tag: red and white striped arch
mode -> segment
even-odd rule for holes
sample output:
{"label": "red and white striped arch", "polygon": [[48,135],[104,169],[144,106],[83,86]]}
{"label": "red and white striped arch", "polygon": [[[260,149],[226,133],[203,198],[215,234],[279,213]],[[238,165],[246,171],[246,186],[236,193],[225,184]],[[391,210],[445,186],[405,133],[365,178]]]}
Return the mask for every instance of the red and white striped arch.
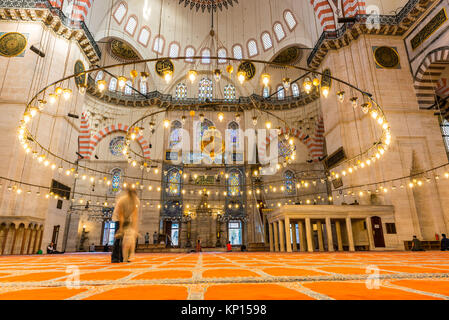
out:
{"label": "red and white striped arch", "polygon": [[[280,134],[283,135],[287,133],[291,136],[295,137],[301,141],[307,148],[313,161],[318,162],[325,156],[324,145],[325,140],[324,137],[324,124],[322,116],[318,121],[315,133],[313,136],[307,135],[296,129],[282,128]],[[261,156],[263,157],[265,156],[271,142],[277,137],[273,134],[266,138],[266,142],[262,143],[261,147],[259,151]]]}
{"label": "red and white striped arch", "polygon": [[437,95],[441,97],[441,98],[445,98],[449,96],[449,80],[446,78],[441,78],[437,83],[436,91]]}
{"label": "red and white striped arch", "polygon": [[75,20],[80,20],[84,21],[86,18],[92,5],[94,0],[76,0],[76,1],[73,7],[72,15],[72,19]]}
{"label": "red and white striped arch", "polygon": [[[111,134],[118,132],[128,132],[129,126],[121,124],[111,125],[101,130],[95,134],[91,134],[88,123],[85,116],[82,116],[81,121],[81,129],[79,139],[79,152],[86,160],[90,160],[94,151],[99,143],[105,138]],[[140,134],[136,139],[140,146],[142,150],[144,158],[150,160],[150,149],[148,141]]]}
{"label": "red and white striped arch", "polygon": [[332,31],[336,30],[336,24],[334,12],[328,0],[310,0],[318,19],[319,20],[324,31]]}
{"label": "red and white striped arch", "polygon": [[366,14],[366,5],[365,1],[361,0],[344,0],[343,4],[344,16],[347,17],[353,17],[359,14]]}

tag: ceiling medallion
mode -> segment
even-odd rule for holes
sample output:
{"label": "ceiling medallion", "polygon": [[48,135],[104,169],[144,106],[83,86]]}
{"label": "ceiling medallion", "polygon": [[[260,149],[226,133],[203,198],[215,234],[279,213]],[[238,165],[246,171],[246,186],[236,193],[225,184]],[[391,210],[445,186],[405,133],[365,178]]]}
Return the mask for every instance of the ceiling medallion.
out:
{"label": "ceiling medallion", "polygon": [[122,41],[116,39],[112,39],[110,42],[109,47],[111,55],[113,55],[116,59],[120,60],[129,61],[133,61],[139,59],[139,57],[135,51],[131,47],[131,46]]}
{"label": "ceiling medallion", "polygon": [[246,77],[246,81],[253,79],[256,73],[256,69],[255,65],[251,62],[247,61],[245,61],[241,63],[238,68],[238,72],[242,72],[241,71],[245,72]]}
{"label": "ceiling medallion", "polygon": [[165,77],[165,75],[167,71],[171,71],[171,73],[174,73],[174,66],[171,60],[167,59],[163,59],[165,60],[158,60],[155,65],[155,70],[157,74],[161,77]]}
{"label": "ceiling medallion", "polygon": [[27,38],[23,34],[15,32],[10,32],[4,34],[0,36],[0,55],[7,57],[14,57],[18,56],[22,54],[26,48],[27,44]]}
{"label": "ceiling medallion", "polygon": [[229,6],[233,7],[234,3],[238,4],[238,0],[179,0],[179,4],[184,4],[185,7],[189,6],[191,10],[195,8],[197,12],[201,9],[203,13],[207,8],[208,12],[212,12],[211,11],[212,8],[215,12],[217,10],[217,6],[220,10],[223,10],[223,8],[228,9],[228,5]]}
{"label": "ceiling medallion", "polygon": [[400,58],[398,53],[394,48],[385,46],[377,47],[374,51],[374,55],[376,63],[379,67],[389,69],[393,69],[398,67],[400,63]]}
{"label": "ceiling medallion", "polygon": [[272,61],[272,62],[282,64],[294,65],[298,63],[301,60],[302,56],[302,51],[300,47],[295,46],[284,49],[276,55]]}
{"label": "ceiling medallion", "polygon": [[[84,64],[81,60],[77,60],[74,66],[74,74],[78,74],[83,72],[86,71]],[[75,82],[78,88],[80,85],[84,85],[87,84],[87,78],[86,74],[82,74],[82,75],[75,77]]]}

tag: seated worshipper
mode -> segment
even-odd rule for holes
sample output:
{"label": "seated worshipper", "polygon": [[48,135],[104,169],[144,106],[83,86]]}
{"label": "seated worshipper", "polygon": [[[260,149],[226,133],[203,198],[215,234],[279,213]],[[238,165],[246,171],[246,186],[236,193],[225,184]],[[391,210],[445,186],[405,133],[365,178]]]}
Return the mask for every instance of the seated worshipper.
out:
{"label": "seated worshipper", "polygon": [[442,234],[441,245],[441,251],[449,251],[449,240],[446,236],[446,234]]}
{"label": "seated worshipper", "polygon": [[89,252],[95,252],[95,245],[93,242],[89,247]]}
{"label": "seated worshipper", "polygon": [[232,247],[231,242],[228,241],[226,248],[227,246],[227,252],[232,252]]}
{"label": "seated worshipper", "polygon": [[424,250],[421,245],[421,241],[415,236],[413,236],[412,245],[411,251],[424,251]]}
{"label": "seated worshipper", "polygon": [[120,228],[120,232],[116,234],[116,238],[122,238],[122,250],[123,262],[130,262],[129,258],[133,256],[135,251],[136,244],[136,240],[139,235],[138,232],[138,224],[139,216],[138,218],[139,206],[140,202],[137,196],[137,192],[133,189],[127,188],[124,195],[118,199],[117,204],[115,210],[117,210]]}
{"label": "seated worshipper", "polygon": [[47,247],[47,254],[62,254],[65,252],[60,252],[54,249],[54,244],[52,241]]}

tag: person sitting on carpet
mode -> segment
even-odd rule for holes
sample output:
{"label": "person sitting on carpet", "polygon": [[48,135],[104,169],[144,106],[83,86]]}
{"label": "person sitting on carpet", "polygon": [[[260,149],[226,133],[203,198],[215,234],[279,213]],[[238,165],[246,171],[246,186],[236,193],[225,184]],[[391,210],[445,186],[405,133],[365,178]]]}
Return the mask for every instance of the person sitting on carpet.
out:
{"label": "person sitting on carpet", "polygon": [[65,252],[60,252],[54,249],[54,244],[52,241],[47,247],[47,254],[62,254]]}
{"label": "person sitting on carpet", "polygon": [[446,234],[442,234],[441,245],[441,251],[449,251],[449,240],[446,236]]}
{"label": "person sitting on carpet", "polygon": [[424,250],[421,245],[421,241],[415,236],[413,236],[412,245],[411,251],[424,251]]}
{"label": "person sitting on carpet", "polygon": [[95,245],[93,242],[89,247],[89,252],[95,252]]}
{"label": "person sitting on carpet", "polygon": [[232,252],[232,247],[231,242],[228,241],[226,248],[227,246],[227,252]]}
{"label": "person sitting on carpet", "polygon": [[136,242],[136,238],[139,236],[138,231],[138,223],[139,219],[138,215],[140,202],[137,196],[137,192],[133,189],[127,188],[124,195],[118,199],[116,208],[118,215],[120,230],[116,235],[116,238],[122,238],[122,250],[123,262],[130,262],[129,258],[133,256],[135,251]]}

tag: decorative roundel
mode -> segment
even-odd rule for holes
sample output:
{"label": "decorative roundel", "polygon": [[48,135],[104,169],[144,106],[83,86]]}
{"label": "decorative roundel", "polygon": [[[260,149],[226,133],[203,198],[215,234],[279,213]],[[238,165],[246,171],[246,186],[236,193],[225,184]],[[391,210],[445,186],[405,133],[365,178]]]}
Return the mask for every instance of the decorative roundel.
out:
{"label": "decorative roundel", "polygon": [[[273,60],[273,62],[282,64],[287,65],[294,65],[300,61],[302,57],[302,50],[301,48],[297,46],[293,46],[285,49],[278,53]],[[272,67],[276,67],[278,66],[274,66]]]}
{"label": "decorative roundel", "polygon": [[256,68],[254,64],[251,62],[245,61],[241,63],[238,68],[238,72],[244,71],[246,75],[246,81],[253,79],[256,73]]}
{"label": "decorative roundel", "polygon": [[375,49],[374,54],[375,59],[376,63],[379,67],[384,68],[390,69],[398,67],[398,66],[400,62],[400,58],[398,53],[394,48],[385,46],[382,46]]}
{"label": "decorative roundel", "polygon": [[330,89],[332,85],[332,77],[331,79],[332,74],[330,69],[325,69],[322,76],[321,83],[322,86],[328,86]]}
{"label": "decorative roundel", "polygon": [[120,136],[112,139],[109,145],[109,147],[111,154],[115,156],[119,156],[122,155],[124,147],[125,147],[125,137],[121,136]]}
{"label": "decorative roundel", "polygon": [[0,55],[7,57],[14,57],[19,55],[23,53],[26,48],[27,44],[27,38],[23,34],[15,32],[9,32],[11,33],[6,33],[0,36]]}
{"label": "decorative roundel", "polygon": [[127,61],[132,61],[137,60],[140,58],[139,57],[132,47],[126,43],[117,39],[112,39],[109,44],[109,49],[111,54],[115,57],[120,60]]}
{"label": "decorative roundel", "polygon": [[[74,66],[74,73],[77,74],[85,71],[86,70],[84,64],[81,60],[77,60]],[[78,88],[81,84],[87,84],[87,78],[86,74],[82,74],[82,75],[75,77],[75,82]]]}
{"label": "decorative roundel", "polygon": [[203,154],[208,154],[213,160],[218,155],[224,154],[225,148],[225,142],[222,137],[220,133],[216,128],[212,126],[207,129],[204,133],[202,137],[201,146],[201,150]]}
{"label": "decorative roundel", "polygon": [[163,60],[158,60],[155,65],[155,69],[156,73],[161,77],[164,77],[164,73],[167,71],[171,71],[173,74],[174,70],[174,66],[171,60],[167,59]]}

